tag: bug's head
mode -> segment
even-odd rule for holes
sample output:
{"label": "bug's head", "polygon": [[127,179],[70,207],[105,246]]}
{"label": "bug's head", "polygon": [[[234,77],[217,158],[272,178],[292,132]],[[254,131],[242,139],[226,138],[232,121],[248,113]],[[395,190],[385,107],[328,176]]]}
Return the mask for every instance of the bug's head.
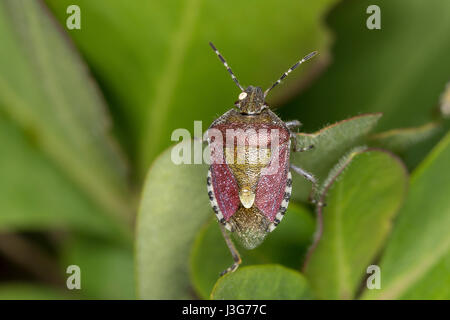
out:
{"label": "bug's head", "polygon": [[245,90],[239,94],[238,100],[235,104],[240,110],[242,114],[259,114],[265,107],[266,109],[264,98],[264,93],[260,87],[248,86]]}
{"label": "bug's head", "polygon": [[308,60],[317,54],[317,50],[307,55],[296,63],[290,68],[285,72],[282,75],[273,85],[263,92],[260,87],[249,86],[244,90],[240,83],[223,57],[211,42],[209,44],[226,68],[230,74],[233,81],[234,81],[241,91],[238,101],[234,104],[239,108],[242,114],[258,114],[262,112],[266,107],[265,102],[265,98],[270,91],[284,80],[288,75],[291,72],[304,62]]}

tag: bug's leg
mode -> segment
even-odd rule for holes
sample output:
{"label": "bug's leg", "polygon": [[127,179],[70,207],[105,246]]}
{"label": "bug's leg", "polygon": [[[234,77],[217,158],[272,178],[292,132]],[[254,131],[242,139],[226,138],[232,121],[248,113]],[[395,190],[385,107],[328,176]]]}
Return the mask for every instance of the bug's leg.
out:
{"label": "bug's leg", "polygon": [[289,121],[285,122],[285,123],[289,130],[290,134],[290,138],[292,139],[294,147],[293,146],[293,151],[296,152],[302,152],[307,151],[313,148],[315,146],[311,145],[306,147],[300,148],[298,148],[297,139],[297,134],[294,130],[302,126],[302,124],[300,121],[296,120],[291,120],[293,121]]}
{"label": "bug's leg", "polygon": [[316,200],[318,193],[319,188],[318,187],[318,183],[316,178],[310,173],[304,170],[303,169],[292,164],[290,164],[290,167],[298,174],[304,177],[304,178],[312,183],[312,193],[311,202],[319,205],[323,205],[321,203]]}
{"label": "bug's leg", "polygon": [[233,265],[221,272],[220,276],[222,276],[230,272],[234,272],[239,266],[242,261],[240,257],[239,253],[236,248],[231,239],[227,233],[223,224],[219,223],[220,227],[222,233],[226,243],[230,251],[234,261]]}
{"label": "bug's leg", "polygon": [[297,152],[302,152],[310,150],[314,148],[314,145],[310,145],[306,147],[298,148],[295,146],[297,145],[296,136],[294,139],[295,143],[294,141],[294,151]]}
{"label": "bug's leg", "polygon": [[296,152],[298,151],[297,146],[297,135],[295,131],[294,130],[298,128],[302,125],[300,121],[296,120],[291,120],[293,121],[289,121],[285,122],[285,123],[288,128],[290,133],[290,137],[292,140],[294,147],[293,146],[293,151]]}
{"label": "bug's leg", "polygon": [[285,123],[289,130],[292,131],[294,129],[296,129],[302,126],[302,123],[298,120],[293,120],[289,121],[286,121]]}
{"label": "bug's leg", "polygon": [[297,133],[290,131],[290,137],[292,140],[294,146],[293,147],[293,151],[296,152],[302,152],[310,150],[314,148],[314,145],[310,145],[305,147],[299,148],[298,147],[297,137]]}

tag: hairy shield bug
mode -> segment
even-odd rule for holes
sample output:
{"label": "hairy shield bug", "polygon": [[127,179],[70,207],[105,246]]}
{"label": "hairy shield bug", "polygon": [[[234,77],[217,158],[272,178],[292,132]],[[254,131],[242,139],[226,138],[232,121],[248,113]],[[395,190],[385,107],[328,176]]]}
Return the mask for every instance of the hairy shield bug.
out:
{"label": "hairy shield bug", "polygon": [[245,248],[252,249],[258,246],[269,232],[273,231],[282,219],[287,209],[291,194],[292,182],[290,169],[312,182],[314,189],[317,183],[313,175],[289,163],[291,140],[295,141],[293,151],[298,152],[309,150],[313,146],[297,149],[294,130],[302,124],[297,120],[284,122],[265,104],[266,95],[291,72],[301,64],[314,56],[318,52],[312,52],[299,61],[281,76],[273,85],[263,92],[260,87],[250,86],[243,88],[223,57],[210,41],[210,45],[224,65],[241,91],[235,104],[236,109],[231,109],[212,123],[207,132],[208,141],[211,152],[211,165],[208,171],[207,182],[208,195],[213,209],[219,222],[222,233],[234,259],[234,264],[224,271],[222,275],[236,270],[241,262],[240,256],[226,230],[234,233]]}

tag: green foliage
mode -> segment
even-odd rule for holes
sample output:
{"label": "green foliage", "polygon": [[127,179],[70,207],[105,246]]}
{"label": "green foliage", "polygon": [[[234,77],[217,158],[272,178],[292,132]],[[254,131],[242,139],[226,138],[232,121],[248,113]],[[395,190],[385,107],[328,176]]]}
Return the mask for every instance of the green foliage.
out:
{"label": "green foliage", "polygon": [[110,237],[124,232],[123,228],[85,197],[76,186],[68,182],[67,177],[51,163],[48,159],[30,139],[16,126],[0,117],[0,144],[5,151],[0,158],[0,211],[0,230],[44,230],[48,228],[59,228],[72,229],[84,232],[95,233]]}
{"label": "green foliage", "polygon": [[433,121],[417,127],[413,127],[397,129],[393,129],[371,135],[368,140],[369,145],[385,149],[394,152],[402,158],[408,168],[412,169],[416,167],[430,151],[434,145],[438,142],[441,137],[443,132],[446,132],[448,124],[444,123],[441,121]]}
{"label": "green foliage", "polygon": [[439,132],[441,128],[438,122],[431,122],[426,124],[419,127],[406,128],[400,129],[394,129],[372,135],[369,140],[372,145],[389,150],[396,153],[404,153],[416,144],[427,140],[438,132]]}
{"label": "green foliage", "polygon": [[[325,123],[342,119],[350,115],[365,112],[383,112],[384,116],[377,129],[381,131],[402,127],[419,126],[433,119],[433,110],[437,106],[440,95],[449,79],[450,69],[450,61],[447,57],[450,47],[450,20],[447,15],[450,10],[450,2],[439,0],[424,1],[420,0],[399,0],[393,1],[371,0],[351,0],[340,2],[329,16],[327,20],[335,35],[336,43],[333,49],[333,63],[323,74],[320,79],[297,99],[293,100],[280,110],[285,119],[297,117],[301,108],[301,120],[308,131],[313,130]],[[369,30],[366,26],[366,10],[369,5],[378,5],[381,10],[381,30]]]}
{"label": "green foliage", "polygon": [[255,299],[270,300],[306,300],[312,299],[313,296],[305,278],[299,272],[277,265],[263,265],[259,266],[244,267],[233,273],[222,277],[216,284],[211,294],[211,298],[217,300],[237,299],[248,300]]}
{"label": "green foliage", "polygon": [[[435,0],[370,1],[366,0],[272,1],[189,1],[52,0],[2,0],[0,4],[0,224],[1,237],[11,235],[18,245],[0,249],[7,271],[17,264],[24,268],[13,281],[0,282],[0,299],[64,299],[81,298],[132,299],[209,299],[450,299],[450,200],[450,123],[437,113],[439,97],[449,79],[450,23],[448,2]],[[312,184],[294,174],[293,192],[286,218],[258,249],[249,251],[239,248],[244,264],[237,271],[219,278],[219,273],[233,262],[209,204],[205,184],[207,165],[175,165],[171,159],[171,132],[176,128],[192,129],[193,120],[203,120],[203,131],[219,115],[231,108],[239,92],[220,62],[206,43],[213,40],[244,85],[252,84],[267,87],[301,56],[318,49],[320,54],[290,75],[287,83],[270,93],[269,106],[287,105],[278,112],[283,120],[301,119],[306,133],[297,133],[298,147],[315,146],[311,151],[292,154],[291,162],[313,173],[320,182],[319,196],[328,205],[316,213],[324,218],[317,223],[308,198]],[[74,263],[82,267],[82,292],[68,292],[65,286],[66,266]],[[373,263],[381,265],[381,290],[365,290],[366,268]],[[368,30],[365,25],[367,5],[380,5],[382,30]],[[67,6],[73,4],[81,6],[82,30],[66,29]],[[329,11],[328,21],[336,41],[330,54],[330,33],[322,19]],[[175,147],[192,146],[189,138]],[[29,261],[43,262],[35,270]],[[53,277],[42,276],[48,266]],[[132,236],[136,239],[133,262]],[[442,96],[443,105],[448,100],[448,92]]]}
{"label": "green foliage", "polygon": [[349,299],[354,298],[367,269],[384,243],[390,229],[393,217],[399,208],[406,192],[407,176],[405,169],[398,159],[385,152],[368,150],[352,152],[339,163],[332,171],[325,185],[321,200],[327,205],[319,214],[323,216],[323,231],[321,237],[316,246],[311,252],[306,267],[305,273],[317,297],[323,299]]}
{"label": "green foliage", "polygon": [[70,298],[70,296],[59,291],[51,288],[38,285],[34,285],[26,283],[8,283],[0,285],[0,300],[51,300],[66,299]]}
{"label": "green foliage", "polygon": [[450,134],[449,132],[413,173],[411,177],[410,188],[405,204],[400,211],[385,251],[381,258],[380,265],[383,274],[381,290],[371,291],[366,291],[363,297],[368,298],[395,299],[434,299],[450,299],[449,282],[450,232],[450,199],[447,194],[450,187],[450,175],[449,171],[450,155]]}
{"label": "green foliage", "polygon": [[[312,173],[322,182],[327,176],[329,171],[338,160],[345,155],[347,151],[353,147],[365,142],[367,135],[376,125],[382,114],[369,114],[361,115],[335,123],[324,128],[312,134],[302,133],[297,133],[297,144],[299,148],[306,147],[313,145],[313,149],[306,152],[292,154],[291,159],[292,163],[305,169]],[[294,175],[294,180],[293,199],[302,201],[306,200],[311,189],[311,184],[302,177]]]}
{"label": "green foliage", "polygon": [[[93,259],[93,252],[86,249],[80,256],[86,257],[91,254],[91,263],[86,265],[86,282],[83,281],[83,292],[89,293],[85,298],[94,296],[100,298],[133,297],[133,286],[131,241],[132,237],[131,216],[133,210],[126,173],[125,161],[110,131],[110,121],[107,107],[100,92],[80,57],[42,3],[38,1],[17,1],[5,0],[0,3],[0,36],[2,43],[0,54],[0,143],[2,150],[0,161],[0,231],[50,231],[58,229],[96,236],[96,242],[84,245],[89,249],[96,248],[102,252],[94,252],[99,261]],[[52,290],[37,286],[10,284],[1,287],[1,296],[7,298],[69,298],[67,290]],[[80,259],[66,246],[67,254],[85,266],[86,259]],[[66,266],[74,262],[69,259],[60,269],[60,275],[64,275]],[[113,253],[125,246],[125,254],[120,257]],[[26,251],[14,253],[18,260]],[[114,288],[114,283],[121,286],[115,288],[115,294],[107,289]],[[101,246],[102,241],[111,241],[111,245]],[[97,274],[92,278],[88,275],[92,272]],[[66,284],[61,281],[60,285],[63,289]],[[128,272],[124,277],[120,272]]]}
{"label": "green foliage", "polygon": [[130,246],[113,244],[99,239],[77,236],[67,241],[62,249],[63,265],[76,265],[80,267],[81,273],[81,283],[82,289],[80,293],[84,299],[135,299],[134,276],[134,270],[132,252]]}
{"label": "green foliage", "polygon": [[[188,269],[189,253],[197,232],[212,214],[206,191],[207,165],[175,165],[171,160],[171,148],[160,155],[153,164],[147,177],[142,196],[142,201],[139,211],[137,223],[136,250],[136,265],[137,287],[138,297],[146,299],[177,299],[190,297],[190,285]],[[191,144],[190,141],[184,143]]]}
{"label": "green foliage", "polygon": [[[2,43],[0,54],[0,117],[10,119],[14,126],[8,124],[2,125],[2,134],[12,131],[14,141],[9,142],[23,155],[17,159],[14,154],[1,159],[6,168],[17,168],[9,174],[15,182],[22,185],[19,190],[24,191],[4,202],[0,202],[1,211],[22,217],[10,222],[10,227],[23,228],[38,224],[32,220],[47,214],[39,223],[49,222],[50,226],[59,223],[65,225],[75,222],[87,225],[93,222],[92,228],[100,228],[99,223],[105,220],[104,215],[110,215],[110,219],[123,229],[123,221],[129,221],[130,204],[127,198],[127,183],[123,176],[124,164],[108,133],[108,119],[101,96],[79,57],[38,2],[34,1],[17,1],[5,0],[0,4],[0,36]],[[39,205],[33,209],[23,204],[23,198],[41,197],[35,191],[48,187],[45,191],[58,199],[72,198],[62,206],[74,205],[62,214],[50,206],[63,209],[48,198],[38,199],[28,205]],[[10,180],[0,179],[0,193],[8,192]],[[38,181],[33,175],[31,166],[37,166]],[[18,168],[18,159],[30,164]],[[92,216],[85,219],[74,215],[74,210],[82,216]],[[29,170],[31,180],[20,170]],[[13,128],[22,128],[22,134]],[[27,188],[27,182],[33,183]]]}

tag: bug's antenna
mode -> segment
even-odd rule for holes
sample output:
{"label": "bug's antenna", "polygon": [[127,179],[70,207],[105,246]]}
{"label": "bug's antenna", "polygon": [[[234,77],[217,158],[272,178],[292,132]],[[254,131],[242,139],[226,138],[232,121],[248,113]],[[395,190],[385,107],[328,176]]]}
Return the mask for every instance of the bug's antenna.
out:
{"label": "bug's antenna", "polygon": [[285,78],[286,78],[289,73],[296,69],[299,65],[315,56],[315,55],[319,52],[315,51],[307,55],[302,59],[295,64],[289,69],[269,88],[264,92],[264,97],[266,97],[269,92],[270,91],[276,86]]}
{"label": "bug's antenna", "polygon": [[211,47],[215,52],[226,68],[230,74],[233,80],[236,84],[241,90],[242,91],[244,91],[243,87],[241,85],[234,74],[231,69],[228,65],[224,58],[216,48],[211,41],[209,44]]}

